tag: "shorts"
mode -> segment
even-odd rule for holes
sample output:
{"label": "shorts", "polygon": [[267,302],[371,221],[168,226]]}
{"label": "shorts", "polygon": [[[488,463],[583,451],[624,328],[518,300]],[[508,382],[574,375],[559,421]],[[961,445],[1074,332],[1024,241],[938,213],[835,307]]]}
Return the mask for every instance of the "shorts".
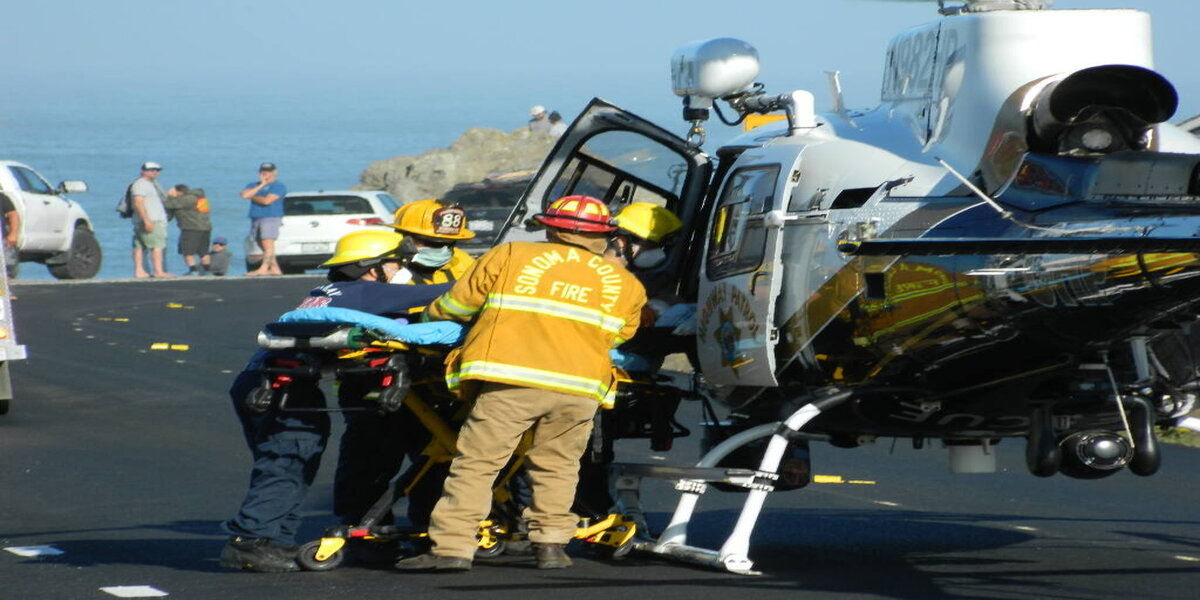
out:
{"label": "shorts", "polygon": [[274,240],[278,238],[282,220],[282,217],[264,217],[252,219],[250,234],[251,238],[257,240]]}
{"label": "shorts", "polygon": [[180,237],[178,243],[178,253],[183,256],[198,255],[205,255],[209,254],[211,230],[181,230]]}
{"label": "shorts", "polygon": [[133,248],[149,249],[165,248],[167,243],[167,221],[153,221],[154,231],[148,232],[143,231],[140,222],[135,226],[133,240]]}

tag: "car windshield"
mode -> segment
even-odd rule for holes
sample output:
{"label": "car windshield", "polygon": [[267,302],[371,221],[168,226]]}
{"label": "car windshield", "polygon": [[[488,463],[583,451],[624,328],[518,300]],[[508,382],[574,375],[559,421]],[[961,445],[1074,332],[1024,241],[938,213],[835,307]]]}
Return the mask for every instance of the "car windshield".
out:
{"label": "car windshield", "polygon": [[331,195],[333,196],[311,196],[285,197],[285,216],[335,215],[358,214],[374,214],[368,199],[356,196]]}
{"label": "car windshield", "polygon": [[382,203],[385,209],[389,213],[393,213],[400,208],[400,204],[390,195],[385,193],[380,193],[376,196]]}

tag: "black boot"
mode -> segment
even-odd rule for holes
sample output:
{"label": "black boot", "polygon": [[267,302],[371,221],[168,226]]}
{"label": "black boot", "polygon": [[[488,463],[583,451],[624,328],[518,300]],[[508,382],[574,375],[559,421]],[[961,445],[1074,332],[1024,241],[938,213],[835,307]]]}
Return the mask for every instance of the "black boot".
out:
{"label": "black boot", "polygon": [[538,569],[560,569],[567,568],[572,566],[572,561],[565,551],[564,544],[533,543]]}
{"label": "black boot", "polygon": [[256,572],[277,573],[299,571],[300,567],[295,561],[296,549],[271,545],[267,538],[231,537],[221,553],[220,562],[221,567],[238,570],[248,570]]}

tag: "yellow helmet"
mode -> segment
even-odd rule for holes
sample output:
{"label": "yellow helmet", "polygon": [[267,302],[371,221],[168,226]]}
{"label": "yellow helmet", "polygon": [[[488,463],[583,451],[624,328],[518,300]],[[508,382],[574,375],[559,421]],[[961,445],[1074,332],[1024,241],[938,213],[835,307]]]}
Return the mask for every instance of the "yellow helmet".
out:
{"label": "yellow helmet", "polygon": [[394,215],[394,228],[404,233],[431,238],[451,241],[471,239],[476,235],[468,229],[468,222],[464,211],[459,204],[444,205],[437,200],[430,198],[407,203],[398,209]]}
{"label": "yellow helmet", "polygon": [[615,218],[618,228],[641,238],[660,245],[671,234],[681,229],[682,223],[679,218],[667,209],[648,202],[634,202],[625,207]]}
{"label": "yellow helmet", "polygon": [[[394,231],[374,229],[365,229],[347,234],[339,239],[332,257],[319,266],[324,267],[334,267],[387,258],[401,259],[401,244],[404,239],[402,235]],[[364,268],[370,264],[363,264]]]}

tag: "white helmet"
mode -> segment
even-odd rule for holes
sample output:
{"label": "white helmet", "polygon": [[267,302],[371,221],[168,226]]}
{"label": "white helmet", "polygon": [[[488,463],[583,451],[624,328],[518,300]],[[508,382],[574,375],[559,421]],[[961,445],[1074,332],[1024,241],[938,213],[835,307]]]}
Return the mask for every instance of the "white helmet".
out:
{"label": "white helmet", "polygon": [[546,112],[546,108],[541,105],[535,105],[530,108],[530,112],[531,116],[536,116],[542,114]]}

